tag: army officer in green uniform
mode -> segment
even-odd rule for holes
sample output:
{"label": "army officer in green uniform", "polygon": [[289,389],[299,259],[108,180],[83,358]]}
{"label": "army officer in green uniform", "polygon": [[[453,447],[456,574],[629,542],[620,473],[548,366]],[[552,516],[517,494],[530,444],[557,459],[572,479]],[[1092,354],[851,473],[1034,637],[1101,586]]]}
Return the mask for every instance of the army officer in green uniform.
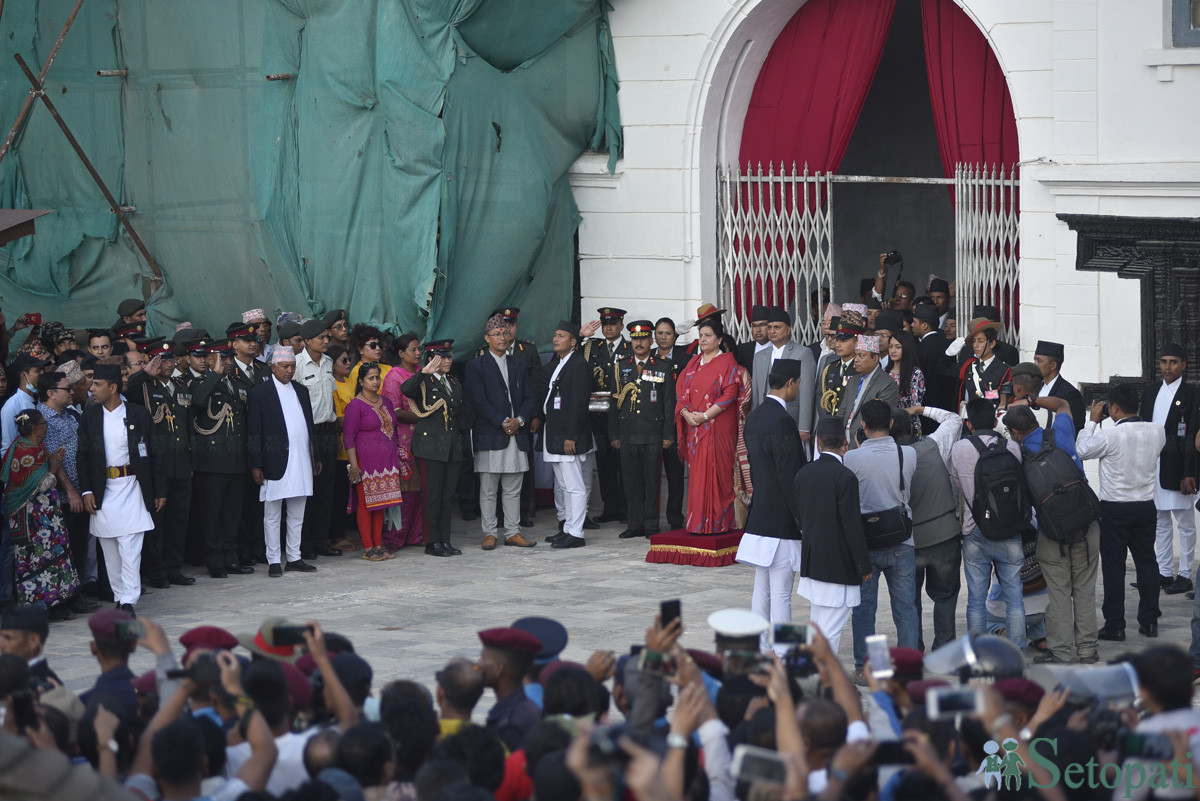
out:
{"label": "army officer in green uniform", "polygon": [[238,558],[238,534],[244,493],[248,478],[246,427],[246,402],[229,377],[233,370],[234,351],[227,342],[221,341],[207,348],[205,367],[200,377],[192,383],[193,445],[195,468],[204,485],[206,561],[210,576],[224,579],[229,573],[246,574],[254,572],[252,567],[240,565]]}
{"label": "army officer in green uniform", "polygon": [[192,585],[196,579],[182,574],[182,567],[192,489],[193,462],[191,440],[190,390],[172,377],[176,364],[176,357],[171,343],[163,342],[149,348],[145,354],[150,359],[145,368],[130,375],[125,394],[129,402],[143,406],[149,411],[153,421],[152,448],[160,457],[160,463],[166,482],[166,503],[162,509],[152,514],[156,528],[145,537],[143,563],[149,565],[152,572],[146,577],[150,585],[157,588],[174,585]]}
{"label": "army officer in green uniform", "polygon": [[674,420],[675,398],[672,361],[650,353],[655,326],[650,320],[639,320],[628,325],[632,355],[613,363],[611,374],[613,397],[608,423],[608,439],[619,452],[623,485],[627,504],[628,526],[619,536],[623,538],[648,537],[659,532],[659,493],[663,451],[671,447],[676,437]]}
{"label": "army officer in green uniform", "polygon": [[415,425],[412,442],[412,453],[420,460],[424,483],[425,518],[428,535],[427,554],[434,556],[454,556],[462,553],[450,543],[450,512],[460,470],[464,458],[462,435],[471,425],[470,407],[466,403],[462,385],[450,373],[453,360],[451,339],[442,339],[425,344],[427,363],[420,372],[412,376],[401,385],[401,392],[415,402],[413,410],[419,418]]}

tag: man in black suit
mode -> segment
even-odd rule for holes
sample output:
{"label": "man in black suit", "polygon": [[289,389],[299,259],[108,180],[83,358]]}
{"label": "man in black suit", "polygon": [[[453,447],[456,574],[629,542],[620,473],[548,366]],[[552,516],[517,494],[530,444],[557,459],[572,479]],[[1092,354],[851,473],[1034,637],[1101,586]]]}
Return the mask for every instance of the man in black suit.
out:
{"label": "man in black suit", "polygon": [[[771,367],[768,379],[768,396],[746,417],[744,436],[754,490],[736,560],[756,567],[751,609],[772,624],[791,622],[791,597],[800,536],[800,531],[789,507],[789,498],[795,478],[806,459],[794,418],[788,413],[787,406],[796,400],[804,365],[797,360],[779,359]],[[782,656],[790,646],[781,643],[775,648]]]}
{"label": "man in black suit", "polygon": [[[665,513],[668,529],[675,530],[682,529],[686,523],[683,511],[684,491],[684,468],[679,455],[677,442],[672,442],[671,446],[664,451],[663,456],[664,470],[667,482],[667,499]],[[664,316],[655,323],[655,342],[657,346],[656,358],[669,360],[672,365],[672,375],[671,380],[673,390],[679,376],[690,360],[685,348],[676,347],[677,332],[673,319]],[[675,415],[672,409],[672,420]]]}
{"label": "man in black suit", "polygon": [[593,377],[592,370],[583,354],[576,351],[581,329],[577,324],[562,320],[553,334],[554,359],[546,366],[548,385],[540,407],[545,420],[541,430],[541,446],[544,461],[552,465],[556,483],[561,489],[563,504],[559,511],[563,524],[562,531],[546,540],[555,548],[585,547],[583,524],[588,504],[588,488],[584,482],[583,461],[593,449],[592,430],[589,408]]}
{"label": "man in black suit", "polygon": [[252,479],[259,490],[258,496],[263,503],[263,527],[266,558],[270,577],[282,577],[283,567],[280,563],[280,526],[286,501],[286,569],[290,571],[311,572],[317,569],[301,559],[300,547],[306,501],[313,493],[313,474],[322,469],[322,464],[313,457],[314,424],[307,387],[293,381],[297,358],[290,348],[282,347],[273,351],[271,367],[272,377],[250,391],[247,424],[247,450]]}
{"label": "man in black suit", "polygon": [[670,360],[652,355],[650,345],[655,325],[648,320],[639,320],[628,324],[633,355],[614,364],[612,377],[614,397],[609,416],[609,439],[620,454],[622,475],[627,506],[628,526],[618,537],[625,539],[653,536],[659,532],[659,493],[662,471],[662,455],[676,440],[674,417],[675,401],[674,366]]}
{"label": "man in black suit", "polygon": [[504,516],[504,544],[518,547],[532,547],[537,544],[523,537],[520,531],[521,484],[530,461],[529,423],[533,416],[534,398],[526,361],[509,355],[511,339],[505,318],[498,313],[491,316],[485,325],[486,352],[466,364],[464,386],[467,399],[475,413],[472,435],[474,470],[479,479],[479,501],[484,538],[480,548],[488,551],[496,549],[498,525],[496,513],[497,495],[499,490]]}
{"label": "man in black suit", "polygon": [[[234,353],[228,377],[234,391],[243,405],[248,405],[249,392],[270,378],[271,372],[268,366],[257,360],[260,347],[257,326],[236,322],[227,327],[226,336]],[[257,562],[265,563],[263,552],[263,505],[259,498],[258,487],[248,475],[245,482],[238,539],[239,563],[246,568]],[[290,333],[294,339],[300,333],[298,324],[293,331],[290,326],[281,325],[278,329],[280,344],[276,349],[290,347],[284,343],[284,333]]]}
{"label": "man in black suit", "polygon": [[751,340],[737,345],[734,351],[735,358],[739,364],[752,373],[755,354],[770,347],[770,343],[767,330],[769,308],[763,305],[753,305],[751,315]]}
{"label": "man in black suit", "polygon": [[61,685],[61,680],[49,666],[43,652],[49,630],[47,612],[44,606],[34,605],[23,605],[6,608],[0,615],[0,654],[12,654],[26,661],[32,678],[43,681],[53,680]]}
{"label": "man in black suit", "polygon": [[1082,430],[1086,417],[1086,412],[1081,392],[1072,384],[1060,376],[1060,372],[1064,357],[1064,346],[1059,343],[1038,340],[1035,350],[1034,362],[1042,372],[1043,384],[1039,397],[1056,397],[1067,401],[1070,406],[1070,412],[1077,434]]}
{"label": "man in black suit", "polygon": [[[912,333],[917,340],[917,355],[918,365],[924,375],[926,387],[925,406],[957,411],[958,372],[954,357],[947,355],[946,350],[951,343],[938,328],[938,309],[931,305],[919,305],[913,311]],[[930,422],[930,432],[936,428],[936,423]]]}
{"label": "man in black suit", "polygon": [[144,533],[154,527],[152,512],[160,511],[166,502],[164,472],[152,447],[154,434],[152,417],[145,408],[127,404],[122,399],[119,365],[97,364],[93,371],[92,392],[93,402],[84,407],[78,434],[77,464],[80,490],[86,511],[92,516],[90,530],[100,541],[114,598],[118,606],[131,614],[141,594],[140,566]]}
{"label": "man in black suit", "polygon": [[797,593],[811,601],[810,622],[815,623],[828,640],[832,653],[836,656],[841,634],[853,608],[860,603],[860,585],[872,577],[872,567],[862,528],[858,483],[854,473],[843,465],[842,460],[846,452],[845,429],[838,418],[826,418],[817,422],[816,430],[820,457],[799,470],[793,482],[790,499],[792,512],[801,530],[801,553],[800,578]]}
{"label": "man in black suit", "polygon": [[[1195,391],[1184,376],[1187,364],[1186,351],[1177,343],[1167,343],[1162,346],[1159,365],[1162,381],[1147,387],[1143,393],[1139,416],[1143,419],[1165,427],[1166,441],[1159,458],[1155,502],[1157,521],[1155,548],[1162,587],[1165,594],[1179,594],[1194,589],[1190,574],[1196,546],[1196,526],[1193,506],[1197,492],[1197,452],[1194,446],[1196,432],[1189,429],[1196,403]],[[1175,569],[1173,521],[1179,532],[1180,553],[1178,573]]]}

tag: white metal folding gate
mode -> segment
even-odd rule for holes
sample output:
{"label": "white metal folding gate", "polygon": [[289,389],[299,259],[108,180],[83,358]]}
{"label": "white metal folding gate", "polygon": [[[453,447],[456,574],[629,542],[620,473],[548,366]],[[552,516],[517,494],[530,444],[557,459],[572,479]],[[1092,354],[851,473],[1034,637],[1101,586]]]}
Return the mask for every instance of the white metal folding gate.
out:
{"label": "white metal folding gate", "polygon": [[956,301],[961,331],[974,305],[984,303],[999,307],[1008,342],[1018,342],[1018,180],[1014,174],[1006,174],[1003,168],[958,164],[954,179],[832,175],[770,165],[764,172],[761,163],[756,170],[718,166],[717,231],[718,282],[721,301],[729,308],[728,329],[736,340],[745,341],[750,335],[750,309],[753,304],[779,305],[794,313],[793,337],[807,343],[819,337],[818,322],[808,313],[810,293],[825,290],[838,301],[834,288],[833,183],[935,184],[955,187]]}

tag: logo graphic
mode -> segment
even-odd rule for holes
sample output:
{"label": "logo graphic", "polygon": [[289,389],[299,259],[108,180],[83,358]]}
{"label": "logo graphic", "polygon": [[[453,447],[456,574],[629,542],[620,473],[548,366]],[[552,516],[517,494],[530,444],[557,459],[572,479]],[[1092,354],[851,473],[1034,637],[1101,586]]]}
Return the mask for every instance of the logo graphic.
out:
{"label": "logo graphic", "polygon": [[1004,740],[1002,746],[993,740],[988,741],[984,747],[986,756],[976,773],[984,775],[985,788],[992,789],[991,780],[995,777],[997,790],[1002,788],[1014,790],[1019,789],[1021,784],[1021,771],[1025,765],[1024,761],[1017,752],[1018,742],[1012,738]]}

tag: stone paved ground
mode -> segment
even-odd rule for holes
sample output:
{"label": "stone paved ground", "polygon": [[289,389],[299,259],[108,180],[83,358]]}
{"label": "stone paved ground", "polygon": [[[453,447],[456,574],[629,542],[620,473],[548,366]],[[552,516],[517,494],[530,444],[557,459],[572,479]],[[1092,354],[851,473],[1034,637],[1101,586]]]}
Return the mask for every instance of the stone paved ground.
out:
{"label": "stone paved ground", "polygon": [[[554,531],[553,510],[541,510],[535,528],[524,531],[540,543],[533,549],[501,547],[492,552],[481,552],[478,523],[455,520],[453,538],[464,552],[459,558],[431,558],[417,548],[405,549],[389,562],[371,564],[352,555],[315,560],[319,571],[309,574],[286,573],[282,579],[268,579],[262,566],[252,575],[216,580],[194,567],[186,570],[198,578],[195,586],[152,591],[138,606],[139,614],[161,623],[174,643],[186,629],[205,623],[219,625],[237,633],[254,631],[265,617],[281,614],[296,622],[318,619],[326,629],[346,634],[375,670],[375,687],[394,678],[412,678],[432,687],[434,673],[453,654],[474,658],[480,650],[476,630],[507,624],[524,615],[543,615],[559,619],[571,632],[565,658],[583,661],[593,649],[625,650],[640,640],[661,599],[682,598],[685,646],[712,649],[713,634],[704,621],[712,610],[734,606],[748,607],[754,570],[740,565],[718,569],[644,563],[648,540],[618,540],[622,525],[610,524],[590,534],[587,548],[555,551],[540,540]],[[51,665],[69,686],[79,691],[89,687],[96,673],[85,618],[53,625],[47,651]],[[1189,646],[1192,603],[1180,596],[1163,596],[1159,642]],[[1136,633],[1136,591],[1127,590],[1129,638],[1125,643],[1101,643],[1101,659],[1151,643]],[[895,637],[886,592],[880,592],[879,631]],[[153,666],[148,653],[137,652],[131,666],[139,673]],[[849,624],[841,642],[841,658],[852,668]],[[795,598],[793,612],[800,621],[807,617],[807,600]],[[924,621],[931,640],[931,603],[926,599]],[[965,622],[965,585],[960,598],[960,627]],[[489,692],[476,712],[481,715],[492,702]]]}

